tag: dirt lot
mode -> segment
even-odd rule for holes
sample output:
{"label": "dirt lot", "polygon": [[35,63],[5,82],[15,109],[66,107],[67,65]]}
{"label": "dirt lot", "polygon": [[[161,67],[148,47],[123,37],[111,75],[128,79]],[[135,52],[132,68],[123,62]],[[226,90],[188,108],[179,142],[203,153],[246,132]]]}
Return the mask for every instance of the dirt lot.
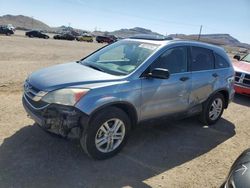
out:
{"label": "dirt lot", "polygon": [[87,43],[38,39],[31,39],[23,37],[23,33],[19,32],[17,36],[0,36],[0,96],[1,100],[0,111],[0,187],[94,187],[198,187],[219,187],[223,181],[234,159],[245,149],[250,147],[250,126],[249,122],[250,112],[250,99],[243,96],[236,96],[235,100],[224,113],[223,117],[215,126],[208,128],[202,126],[194,117],[180,121],[170,121],[154,122],[139,126],[133,131],[127,145],[120,154],[111,159],[103,161],[94,161],[86,156],[78,143],[66,140],[46,133],[36,126],[33,121],[27,118],[21,103],[22,89],[22,84],[29,73],[40,68],[55,64],[77,60],[102,46],[96,43]]}

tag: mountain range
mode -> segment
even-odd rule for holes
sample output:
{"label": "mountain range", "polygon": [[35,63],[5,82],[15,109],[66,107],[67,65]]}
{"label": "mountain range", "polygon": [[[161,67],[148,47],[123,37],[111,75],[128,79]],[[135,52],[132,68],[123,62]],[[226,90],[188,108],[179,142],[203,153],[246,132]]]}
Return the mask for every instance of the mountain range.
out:
{"label": "mountain range", "polygon": [[[83,33],[88,31],[80,29],[76,29],[69,27],[65,26],[55,27],[51,27],[41,21],[38,20],[31,17],[20,15],[3,15],[5,16],[0,16],[0,25],[4,25],[11,24],[18,29],[28,30],[32,29],[41,30],[47,32],[59,33],[64,32],[68,30],[75,30],[79,32]],[[230,35],[228,34],[202,34],[200,38],[201,41],[210,43],[218,45],[223,45],[243,48],[250,49],[250,45],[245,43],[242,43]],[[110,32],[104,31],[98,31],[90,32],[94,35],[115,35],[119,37],[126,38],[134,35],[141,34],[145,34],[162,35],[158,33],[151,31],[151,30],[139,27],[134,27],[136,28],[127,29],[125,28],[118,30]],[[196,34],[192,35],[178,34],[172,34],[168,36],[175,38],[194,40],[197,40],[199,36]]]}

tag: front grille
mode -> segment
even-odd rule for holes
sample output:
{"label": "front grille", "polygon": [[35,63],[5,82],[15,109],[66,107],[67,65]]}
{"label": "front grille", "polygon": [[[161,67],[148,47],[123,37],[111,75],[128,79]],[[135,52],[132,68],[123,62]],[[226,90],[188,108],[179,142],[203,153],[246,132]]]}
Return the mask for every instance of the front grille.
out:
{"label": "front grille", "polygon": [[246,77],[243,81],[243,83],[250,86],[250,79],[246,79]]}
{"label": "front grille", "polygon": [[42,96],[46,95],[45,94],[45,92],[43,92],[38,89],[32,85],[28,82],[26,81],[24,85],[24,98],[29,105],[35,109],[41,109],[46,107],[47,105],[48,107],[48,103],[45,102],[41,100]]}
{"label": "front grille", "polygon": [[45,107],[49,104],[41,100],[37,101],[33,101],[31,98],[26,95],[26,92],[24,95],[25,99],[33,108],[37,108],[40,109]]}
{"label": "front grille", "polygon": [[36,94],[38,94],[40,90],[33,86],[28,82],[26,81],[24,85],[24,91],[26,95],[27,96],[32,99],[36,96],[38,95]]}
{"label": "front grille", "polygon": [[250,80],[250,74],[245,74],[245,78],[249,80]]}
{"label": "front grille", "polygon": [[248,87],[250,87],[250,74],[248,74],[240,72],[236,72],[235,75],[235,83],[241,85]]}
{"label": "front grille", "polygon": [[235,72],[235,82],[239,82],[240,76],[241,78],[241,73],[239,72]]}

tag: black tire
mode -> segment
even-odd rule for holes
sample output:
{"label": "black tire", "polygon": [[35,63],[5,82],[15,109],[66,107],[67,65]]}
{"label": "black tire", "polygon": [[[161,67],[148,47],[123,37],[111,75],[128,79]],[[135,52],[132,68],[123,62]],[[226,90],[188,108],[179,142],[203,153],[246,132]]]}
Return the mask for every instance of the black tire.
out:
{"label": "black tire", "polygon": [[[223,113],[225,106],[225,100],[224,96],[220,93],[217,93],[211,97],[205,102],[204,101],[202,113],[200,114],[200,118],[199,118],[201,122],[207,125],[212,125],[216,123],[221,117],[221,116]],[[215,119],[209,116],[210,109],[211,111],[214,107],[212,106],[213,102],[219,101],[218,100],[222,102],[221,106],[222,106],[221,110],[220,110],[219,114],[214,117]]]}
{"label": "black tire", "polygon": [[[122,110],[118,108],[114,107],[109,107],[107,108],[102,110],[96,113],[89,123],[89,126],[83,131],[82,136],[80,140],[81,145],[84,151],[91,157],[95,159],[101,160],[109,158],[117,154],[124,146],[127,140],[131,126],[131,122],[127,114]],[[121,142],[115,149],[109,152],[103,152],[98,149],[95,143],[96,136],[101,126],[106,122],[112,119],[116,118],[122,121],[124,125],[125,129],[125,134],[122,141]]]}

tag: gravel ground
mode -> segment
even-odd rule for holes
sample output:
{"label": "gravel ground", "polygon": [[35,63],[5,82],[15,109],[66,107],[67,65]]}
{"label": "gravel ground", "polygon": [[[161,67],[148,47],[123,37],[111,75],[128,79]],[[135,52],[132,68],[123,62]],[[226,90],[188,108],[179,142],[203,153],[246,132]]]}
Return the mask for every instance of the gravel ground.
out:
{"label": "gravel ground", "polygon": [[23,38],[23,32],[18,31],[17,35],[9,37],[0,36],[0,96],[1,100],[0,111],[0,187],[85,187],[194,187],[219,187],[224,180],[232,163],[241,152],[250,146],[250,126],[249,122],[250,112],[250,101],[248,97],[236,95],[235,99],[225,111],[221,120],[214,126],[208,128],[203,126],[195,117],[182,120],[171,120],[153,121],[139,126],[133,131],[127,144],[121,153],[111,159],[103,161],[96,161],[88,158],[82,150],[78,142],[66,140],[43,131],[28,118],[21,104],[22,90],[22,84],[28,74],[35,70],[52,65],[77,60],[103,45],[92,43],[35,39]]}

